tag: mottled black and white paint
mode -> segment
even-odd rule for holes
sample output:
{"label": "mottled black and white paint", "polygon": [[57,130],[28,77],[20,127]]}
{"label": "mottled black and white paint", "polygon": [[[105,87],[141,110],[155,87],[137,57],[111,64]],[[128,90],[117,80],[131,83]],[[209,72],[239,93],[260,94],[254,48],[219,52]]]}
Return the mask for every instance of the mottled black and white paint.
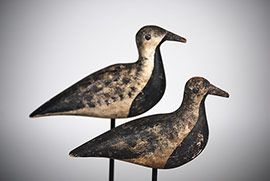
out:
{"label": "mottled black and white paint", "polygon": [[181,106],[174,112],[166,114],[160,114],[144,117],[121,125],[95,138],[70,152],[70,155],[76,157],[106,157],[116,159],[133,163],[153,168],[165,169],[178,167],[192,160],[200,154],[205,147],[208,140],[208,128],[204,104],[207,94],[229,97],[228,93],[220,89],[209,83],[209,81],[201,77],[193,77],[186,83],[183,100]]}
{"label": "mottled black and white paint", "polygon": [[154,106],[162,97],[164,93],[166,83],[164,70],[160,50],[160,46],[164,41],[169,40],[173,41],[186,42],[186,39],[163,29],[157,26],[146,26],[141,28],[136,35],[136,41],[139,54],[138,60],[134,63],[112,65],[96,72],[88,76],[65,90],[41,106],[32,113],[29,117],[35,117],[55,115],[77,115],[97,117],[108,118],[123,118],[135,116],[144,113]]}

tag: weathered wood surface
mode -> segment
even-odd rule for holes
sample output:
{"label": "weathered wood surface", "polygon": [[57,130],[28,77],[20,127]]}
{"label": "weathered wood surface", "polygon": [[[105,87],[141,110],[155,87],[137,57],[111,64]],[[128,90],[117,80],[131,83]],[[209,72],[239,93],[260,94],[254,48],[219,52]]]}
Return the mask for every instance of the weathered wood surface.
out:
{"label": "weathered wood surface", "polygon": [[153,168],[163,169],[174,168],[182,165],[190,161],[199,155],[205,147],[208,140],[208,128],[204,102],[208,94],[221,96],[224,97],[229,97],[228,93],[220,89],[209,83],[209,81],[201,77],[194,77],[187,82],[185,87],[184,96],[181,106],[175,111],[171,113],[154,115],[137,119],[121,125],[95,138],[70,152],[70,156],[77,157],[106,157],[116,159],[133,163]]}
{"label": "weathered wood surface", "polygon": [[29,117],[35,117],[55,115],[76,115],[109,118],[123,118],[135,116],[144,113],[155,105],[162,97],[164,93],[166,84],[165,75],[160,50],[160,46],[164,41],[169,40],[173,41],[186,42],[186,39],[161,28],[156,26],[146,26],[141,28],[136,35],[136,41],[139,54],[138,60],[134,63],[120,64],[113,65],[100,70],[86,77],[57,95],[34,111]]}

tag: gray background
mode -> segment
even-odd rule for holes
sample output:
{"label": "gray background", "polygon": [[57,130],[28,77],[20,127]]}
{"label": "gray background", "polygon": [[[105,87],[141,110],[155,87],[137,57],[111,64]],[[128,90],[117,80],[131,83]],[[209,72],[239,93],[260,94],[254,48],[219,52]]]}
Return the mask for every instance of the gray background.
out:
{"label": "gray background", "polygon": [[[31,0],[5,1],[1,0],[0,5],[0,67],[1,99],[0,144],[0,180],[108,180],[108,158],[88,158],[84,159],[72,158],[68,156],[69,151],[109,129],[109,119],[68,116],[48,117],[31,119],[27,116],[35,109],[53,96],[87,75],[106,66],[116,63],[137,61],[137,53],[134,34],[143,26],[149,24],[159,25],[188,39],[187,45],[174,42],[165,42],[161,48],[167,79],[167,88],[163,99],[152,109],[139,117],[154,114],[174,111],[181,103],[184,85],[190,77],[199,75],[204,77],[214,84],[230,93],[231,97],[227,99],[219,97],[208,96],[206,104],[210,133],[210,138],[207,146],[203,153],[193,161],[179,168],[159,171],[158,181],[173,180],[228,180],[232,181],[245,180],[269,180],[270,155],[269,150],[270,113],[269,95],[270,83],[269,62],[270,2],[265,0],[182,1],[178,0],[148,1],[99,1],[66,0],[49,1]],[[116,160],[115,180],[151,180],[151,169]],[[132,119],[116,120],[118,125]]]}

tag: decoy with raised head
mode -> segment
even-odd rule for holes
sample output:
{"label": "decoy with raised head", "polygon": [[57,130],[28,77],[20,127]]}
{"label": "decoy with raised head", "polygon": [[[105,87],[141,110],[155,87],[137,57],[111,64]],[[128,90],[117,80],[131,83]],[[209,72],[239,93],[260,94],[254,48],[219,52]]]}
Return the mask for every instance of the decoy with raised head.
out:
{"label": "decoy with raised head", "polygon": [[77,115],[97,117],[108,118],[123,118],[135,116],[145,112],[151,108],[160,100],[164,93],[165,89],[165,75],[160,50],[160,45],[167,40],[176,41],[185,43],[186,39],[157,26],[145,26],[138,31],[136,35],[136,42],[139,54],[139,58],[135,63],[117,64],[102,69],[86,77],[60,93],[34,111],[29,117],[35,117],[55,115]]}
{"label": "decoy with raised head", "polygon": [[70,152],[70,156],[77,157],[104,157],[116,159],[133,163],[153,168],[163,169],[174,168],[182,165],[190,161],[200,154],[205,147],[208,140],[208,128],[205,110],[205,99],[208,94],[225,97],[229,97],[228,93],[209,83],[209,81],[201,77],[192,77],[185,85],[184,97],[181,106],[175,111],[171,113],[154,115],[137,119],[121,125],[101,135],[82,145]]}

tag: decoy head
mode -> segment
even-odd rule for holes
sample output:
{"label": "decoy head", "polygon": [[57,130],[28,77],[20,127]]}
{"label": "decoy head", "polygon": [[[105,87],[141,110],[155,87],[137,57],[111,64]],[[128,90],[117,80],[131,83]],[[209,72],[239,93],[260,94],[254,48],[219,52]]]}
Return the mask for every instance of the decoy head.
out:
{"label": "decoy head", "polygon": [[197,103],[201,102],[202,99],[209,94],[211,95],[215,95],[228,98],[229,96],[229,94],[225,91],[213,85],[206,79],[202,77],[194,77],[190,79],[189,79],[186,84],[185,87],[184,97],[187,98],[191,99],[193,102],[197,102]]}
{"label": "decoy head", "polygon": [[155,50],[157,46],[158,46],[162,43],[167,40],[172,41],[176,41],[186,43],[186,39],[182,37],[168,31],[160,27],[151,25],[153,26],[145,26],[140,29],[137,33],[136,36],[136,40],[137,46],[139,50],[142,49]]}

